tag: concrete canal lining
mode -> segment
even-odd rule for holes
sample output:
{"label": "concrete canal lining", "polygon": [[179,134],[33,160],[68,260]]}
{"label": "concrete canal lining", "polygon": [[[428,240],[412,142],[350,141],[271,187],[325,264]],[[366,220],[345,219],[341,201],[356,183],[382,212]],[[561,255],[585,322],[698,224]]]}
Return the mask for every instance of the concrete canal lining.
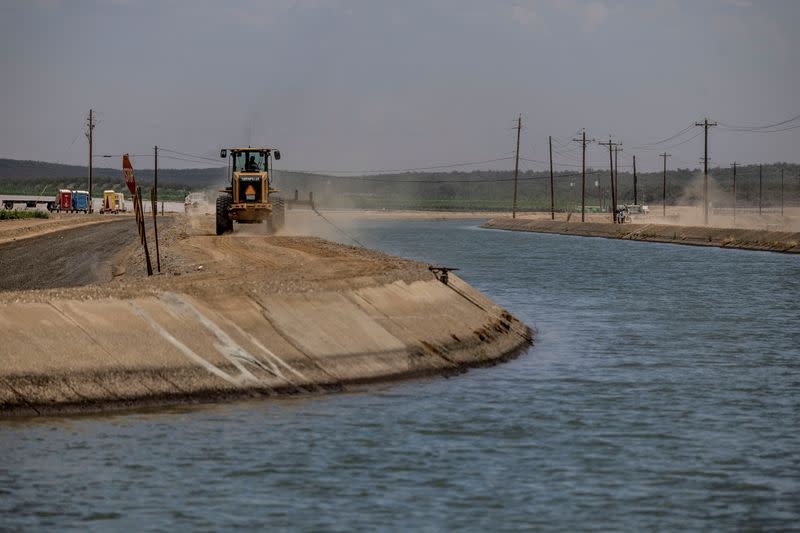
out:
{"label": "concrete canal lining", "polygon": [[[446,286],[422,265],[314,239],[215,238],[205,247],[186,235],[187,226],[175,225],[180,237],[164,248],[173,272],[154,279],[130,278],[82,288],[0,293],[0,416],[91,412],[252,396],[301,393],[342,388],[350,384],[397,379],[428,374],[446,374],[505,360],[531,344],[531,330],[452,273]],[[202,256],[207,267],[200,270],[193,265]],[[232,282],[221,279],[236,267]],[[298,264],[304,265],[305,278],[299,275]],[[266,271],[272,278],[263,282]]]}
{"label": "concrete canal lining", "polygon": [[482,227],[490,229],[597,237],[688,245],[704,246],[789,253],[800,253],[800,233],[794,232],[739,228],[725,228],[698,226],[682,226],[666,224],[621,224],[590,222],[571,222],[521,218],[499,217],[487,221]]}

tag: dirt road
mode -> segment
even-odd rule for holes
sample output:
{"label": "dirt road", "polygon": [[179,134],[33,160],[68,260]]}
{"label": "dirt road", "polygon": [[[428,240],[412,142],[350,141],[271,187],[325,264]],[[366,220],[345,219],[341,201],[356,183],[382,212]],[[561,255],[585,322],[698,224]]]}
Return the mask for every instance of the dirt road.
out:
{"label": "dirt road", "polygon": [[115,257],[129,245],[136,242],[136,230],[132,220],[125,218],[104,223],[85,225],[76,228],[0,244],[0,291],[40,289],[81,286],[91,283],[112,280],[112,263]]}

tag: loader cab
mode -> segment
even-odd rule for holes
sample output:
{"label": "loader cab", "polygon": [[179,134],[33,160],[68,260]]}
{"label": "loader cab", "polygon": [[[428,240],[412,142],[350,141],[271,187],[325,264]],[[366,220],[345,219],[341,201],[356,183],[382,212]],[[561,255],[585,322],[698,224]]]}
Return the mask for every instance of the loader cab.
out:
{"label": "loader cab", "polygon": [[255,173],[268,172],[267,164],[269,152],[258,150],[245,150],[241,151],[232,151],[233,167],[233,172],[257,172]]}
{"label": "loader cab", "polygon": [[271,156],[276,160],[281,160],[280,151],[269,148],[249,148],[240,148],[222,149],[220,153],[221,158],[227,158],[229,154],[231,158],[231,172],[250,172],[261,173],[269,171],[269,160]]}
{"label": "loader cab", "polygon": [[[279,151],[268,148],[234,148],[230,149],[230,190],[234,208],[249,205],[263,208],[268,202],[269,195],[272,191],[270,174],[270,157],[274,154],[275,158],[279,160]],[[222,150],[221,157],[227,157],[228,150]]]}

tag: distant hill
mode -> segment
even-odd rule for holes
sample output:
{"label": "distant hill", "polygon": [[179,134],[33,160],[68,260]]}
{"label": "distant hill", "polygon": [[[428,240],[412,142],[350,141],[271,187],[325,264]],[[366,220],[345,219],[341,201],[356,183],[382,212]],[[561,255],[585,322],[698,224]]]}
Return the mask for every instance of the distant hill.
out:
{"label": "distant hill", "polygon": [[[488,170],[437,172],[411,172],[374,176],[332,176],[274,169],[273,182],[284,197],[292,197],[295,190],[305,199],[311,190],[318,205],[333,207],[496,210],[509,209],[513,192],[513,172],[509,170]],[[60,188],[87,188],[87,167],[35,161],[0,159],[0,194],[49,194]],[[159,169],[159,197],[181,199],[190,191],[216,190],[225,184],[227,168]],[[780,171],[784,171],[784,199],[787,206],[800,204],[800,166],[794,164],[775,163],[763,165],[761,188],[764,206],[778,205],[780,196]],[[549,172],[527,170],[519,174],[518,205],[521,210],[549,209]],[[702,194],[700,169],[679,168],[667,171],[667,203],[696,203]],[[556,205],[558,210],[573,209],[580,204],[580,169],[573,167],[567,171],[556,172],[554,177]],[[610,202],[608,169],[588,169],[586,187],[586,206],[608,206]],[[737,198],[740,205],[757,205],[759,192],[759,166],[750,165],[737,168]],[[724,207],[731,202],[732,172],[730,168],[714,168],[709,170],[711,181],[711,202]],[[662,172],[638,173],[638,203],[660,204],[662,200]],[[120,168],[93,168],[93,192],[97,197],[104,188],[124,189]],[[633,203],[633,175],[629,172],[618,172],[618,203]],[[153,170],[137,170],[136,179],[146,191],[152,185]]]}
{"label": "distant hill", "polygon": [[[87,178],[89,169],[85,166],[71,165],[25,160],[0,159],[0,180],[17,182],[34,181],[39,182],[43,180]],[[174,184],[196,187],[201,187],[217,183],[225,178],[225,167],[214,168],[180,169],[159,168],[158,178],[161,185]],[[123,180],[121,168],[93,167],[93,179],[100,179],[109,178]],[[152,183],[153,177],[153,170],[135,170],[137,181],[144,183]]]}

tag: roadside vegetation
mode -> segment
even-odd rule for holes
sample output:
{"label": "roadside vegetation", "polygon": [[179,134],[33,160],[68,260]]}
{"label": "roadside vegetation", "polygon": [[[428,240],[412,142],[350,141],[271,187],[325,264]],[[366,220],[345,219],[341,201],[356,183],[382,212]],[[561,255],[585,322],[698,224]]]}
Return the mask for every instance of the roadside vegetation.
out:
{"label": "roadside vegetation", "polygon": [[44,211],[5,210],[0,210],[0,220],[7,220],[30,219],[32,218],[49,219],[49,213]]}

